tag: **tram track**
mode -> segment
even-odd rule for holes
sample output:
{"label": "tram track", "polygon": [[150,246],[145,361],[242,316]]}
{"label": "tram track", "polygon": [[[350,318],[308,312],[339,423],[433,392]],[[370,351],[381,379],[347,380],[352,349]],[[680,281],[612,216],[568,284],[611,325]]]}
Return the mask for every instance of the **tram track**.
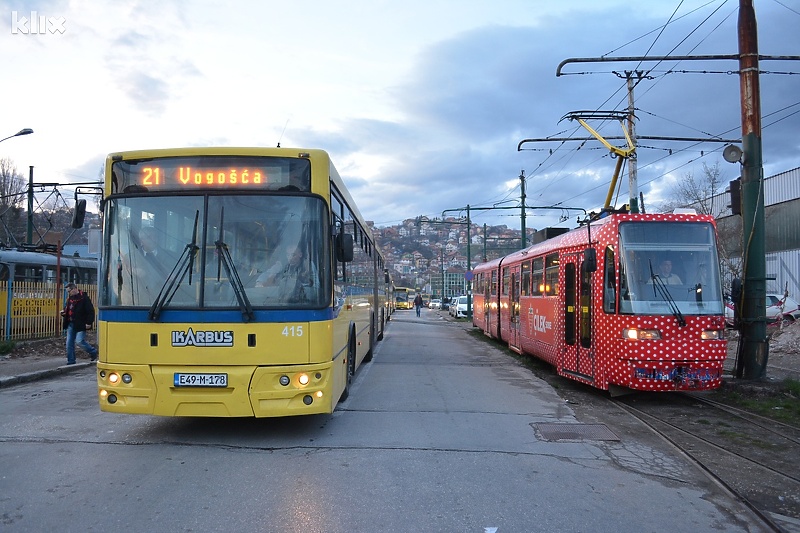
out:
{"label": "tram track", "polygon": [[800,531],[800,466],[797,459],[800,455],[800,429],[692,394],[656,395],[634,394],[612,400],[615,405],[645,425],[676,448],[710,477],[750,508],[771,530],[780,532]]}

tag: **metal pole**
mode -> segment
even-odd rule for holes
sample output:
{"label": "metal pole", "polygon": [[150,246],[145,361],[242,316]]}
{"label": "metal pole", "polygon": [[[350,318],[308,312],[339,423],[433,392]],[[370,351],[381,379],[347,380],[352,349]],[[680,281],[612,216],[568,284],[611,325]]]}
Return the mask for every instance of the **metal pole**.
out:
{"label": "metal pole", "polygon": [[487,225],[488,224],[484,223],[483,230],[483,254],[484,262],[488,262],[487,249]]}
{"label": "metal pole", "polygon": [[524,168],[520,173],[521,189],[521,227],[522,239],[521,243],[523,249],[526,248],[526,201],[525,185],[525,181]]}
{"label": "metal pole", "polygon": [[443,248],[440,247],[440,263],[441,285],[441,298],[443,302],[445,295],[445,284],[444,273],[443,252]]}
{"label": "metal pole", "polygon": [[[471,234],[470,207],[468,203],[466,207],[467,217],[467,271],[471,273],[472,270],[471,265],[471,250],[470,246],[471,242]],[[472,298],[471,289],[472,283],[470,278],[467,282],[467,318],[472,318]]]}
{"label": "metal pole", "polygon": [[752,0],[740,0],[738,24],[743,156],[741,194],[742,200],[743,242],[743,264],[742,329],[741,348],[745,379],[759,379],[766,375],[769,347],[766,332],[766,280],[764,196],[761,133],[761,121],[757,24]]}
{"label": "metal pole", "polygon": [[[631,213],[639,213],[638,198],[637,155],[635,150],[628,155],[629,189],[629,207]],[[635,119],[634,94],[635,85],[633,81],[633,72],[626,72],[628,92],[628,133],[634,147],[636,146]],[[636,72],[637,79],[641,77],[641,72]]]}
{"label": "metal pole", "polygon": [[34,166],[30,165],[29,170],[28,195],[27,196],[28,203],[27,208],[27,239],[26,243],[29,245],[33,244],[32,240],[33,228],[33,172]]}

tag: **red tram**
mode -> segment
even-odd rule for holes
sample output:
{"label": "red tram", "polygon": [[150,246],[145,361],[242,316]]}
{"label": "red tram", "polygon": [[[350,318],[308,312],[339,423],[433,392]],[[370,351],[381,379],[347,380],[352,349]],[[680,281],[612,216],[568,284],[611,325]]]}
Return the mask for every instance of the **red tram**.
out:
{"label": "red tram", "polygon": [[646,214],[612,213],[589,224],[475,268],[473,324],[488,335],[508,343],[513,351],[536,356],[556,367],[558,374],[613,393],[621,388],[651,391],[706,390],[720,387],[726,350],[724,308],[714,220],[711,216],[691,214]]}

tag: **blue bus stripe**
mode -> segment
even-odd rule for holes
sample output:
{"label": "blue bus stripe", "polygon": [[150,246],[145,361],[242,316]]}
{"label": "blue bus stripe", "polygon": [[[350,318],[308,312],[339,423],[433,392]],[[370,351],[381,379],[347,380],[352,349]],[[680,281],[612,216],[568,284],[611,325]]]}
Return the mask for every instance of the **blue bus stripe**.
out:
{"label": "blue bus stripe", "polygon": [[[191,310],[163,309],[156,323],[182,323],[202,321],[204,323],[244,323],[242,313],[237,310]],[[254,312],[255,318],[251,323],[314,322],[331,320],[335,317],[333,307],[324,309],[302,310],[262,310]],[[98,316],[99,321],[129,323],[150,323],[147,309],[99,309]]]}

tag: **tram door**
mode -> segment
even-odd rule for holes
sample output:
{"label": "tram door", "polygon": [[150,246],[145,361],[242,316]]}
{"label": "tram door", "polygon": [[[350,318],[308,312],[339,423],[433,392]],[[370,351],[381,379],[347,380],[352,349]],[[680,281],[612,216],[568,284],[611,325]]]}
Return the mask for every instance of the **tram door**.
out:
{"label": "tram door", "polygon": [[489,272],[489,279],[485,279],[485,282],[483,283],[484,291],[483,297],[484,325],[483,329],[486,333],[490,331],[490,326],[491,322],[490,318],[491,308],[491,272]]}
{"label": "tram door", "polygon": [[564,342],[565,348],[563,361],[561,366],[563,371],[590,380],[594,380],[594,362],[592,348],[592,302],[591,298],[592,274],[582,253],[576,256],[569,257],[565,266],[564,308]]}
{"label": "tram door", "polygon": [[520,322],[519,312],[520,306],[520,267],[518,264],[511,267],[511,273],[509,291],[509,334],[508,343],[510,348],[520,354],[520,334],[519,336]]}

